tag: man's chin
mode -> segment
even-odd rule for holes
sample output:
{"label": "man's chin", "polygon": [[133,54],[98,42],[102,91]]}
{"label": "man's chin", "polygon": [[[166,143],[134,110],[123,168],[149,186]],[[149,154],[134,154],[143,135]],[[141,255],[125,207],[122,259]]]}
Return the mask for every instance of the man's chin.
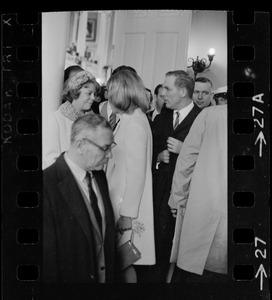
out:
{"label": "man's chin", "polygon": [[206,106],[205,103],[201,103],[195,102],[195,103],[198,107],[202,109],[203,108]]}
{"label": "man's chin", "polygon": [[94,168],[96,169],[94,170],[103,170],[105,165],[108,163],[106,162],[107,163],[103,162],[102,162]]}
{"label": "man's chin", "polygon": [[94,168],[96,171],[103,170],[104,166],[105,165],[101,165],[99,166],[98,166]]}

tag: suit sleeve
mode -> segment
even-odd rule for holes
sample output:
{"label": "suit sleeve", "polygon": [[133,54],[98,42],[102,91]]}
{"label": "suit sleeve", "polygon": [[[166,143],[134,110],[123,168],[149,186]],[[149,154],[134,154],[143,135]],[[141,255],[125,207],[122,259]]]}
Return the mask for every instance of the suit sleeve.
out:
{"label": "suit sleeve", "polygon": [[124,157],[126,164],[126,186],[121,208],[120,213],[121,215],[136,218],[138,215],[141,199],[146,179],[147,152],[147,148],[148,138],[147,133],[145,129],[142,125],[137,123],[134,123],[129,125],[126,131],[124,139],[125,141],[125,157]]}
{"label": "suit sleeve", "polygon": [[157,158],[159,153],[164,150],[164,149],[161,148],[165,147],[166,150],[166,143],[163,143],[162,140],[162,132],[160,131],[161,127],[161,116],[159,115],[157,115],[154,120],[153,123],[152,129],[153,143],[153,153],[152,168],[154,171],[157,162]]}
{"label": "suit sleeve", "polygon": [[60,138],[60,130],[58,122],[54,114],[51,114],[46,122],[44,131],[43,146],[43,169],[47,168],[49,166],[54,163],[61,153]]}
{"label": "suit sleeve", "polygon": [[196,118],[187,136],[184,141],[182,148],[177,160],[173,177],[171,192],[170,198],[168,203],[171,208],[175,208],[180,207],[185,208],[188,199],[190,184],[197,159],[202,145],[203,137],[205,132],[206,114],[204,109]]}

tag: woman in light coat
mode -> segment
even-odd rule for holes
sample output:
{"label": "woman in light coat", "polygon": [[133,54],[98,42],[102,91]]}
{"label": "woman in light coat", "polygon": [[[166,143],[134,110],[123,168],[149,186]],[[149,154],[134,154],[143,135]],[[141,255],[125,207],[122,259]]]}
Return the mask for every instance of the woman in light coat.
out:
{"label": "woman in light coat", "polygon": [[65,82],[63,92],[63,97],[64,103],[60,105],[58,110],[49,115],[45,128],[43,130],[44,137],[43,142],[43,169],[51,165],[59,156],[64,151],[68,150],[70,143],[70,136],[72,124],[78,117],[87,113],[92,113],[91,108],[97,94],[100,90],[100,86],[96,81],[93,75],[86,71],[79,71]]}
{"label": "woman in light coat", "polygon": [[176,227],[171,256],[171,262],[176,264],[177,267],[188,272],[202,275],[205,270],[221,274],[227,274],[227,212],[228,208],[227,201],[227,105],[207,107],[196,118],[184,143],[178,158],[172,184],[172,189],[169,204],[172,209],[177,209]]}
{"label": "woman in light coat", "polygon": [[134,72],[127,70],[122,70],[112,75],[107,84],[108,98],[114,112],[120,114],[120,119],[114,131],[114,138],[117,145],[112,150],[113,157],[109,160],[106,172],[109,186],[110,195],[115,215],[118,244],[120,246],[130,239],[141,253],[141,258],[122,272],[122,277],[124,282],[137,282],[137,277],[134,266],[141,265],[151,265],[155,264],[154,230],[153,223],[153,204],[151,162],[152,162],[152,135],[149,123],[145,113],[148,108],[149,103],[145,89],[139,76]]}

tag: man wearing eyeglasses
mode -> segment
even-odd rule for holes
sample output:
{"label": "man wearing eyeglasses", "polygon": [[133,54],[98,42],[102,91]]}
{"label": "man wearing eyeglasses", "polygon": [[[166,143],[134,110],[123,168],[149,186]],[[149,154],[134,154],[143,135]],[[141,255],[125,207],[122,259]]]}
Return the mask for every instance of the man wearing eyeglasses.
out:
{"label": "man wearing eyeglasses", "polygon": [[109,123],[101,116],[94,114],[90,114],[78,118],[72,125],[69,150],[61,154],[54,164],[44,170],[43,177],[43,278],[44,282],[70,283],[106,283],[114,281],[115,251],[115,226],[113,212],[109,196],[107,181],[103,169],[108,160],[112,156],[111,149],[114,145],[112,129]]}

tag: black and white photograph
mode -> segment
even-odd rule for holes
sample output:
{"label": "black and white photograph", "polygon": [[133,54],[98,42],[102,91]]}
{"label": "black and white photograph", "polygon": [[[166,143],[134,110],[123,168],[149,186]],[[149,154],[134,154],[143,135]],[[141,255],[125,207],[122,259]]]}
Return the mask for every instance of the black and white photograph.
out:
{"label": "black and white photograph", "polygon": [[[136,11],[56,12],[42,14],[42,48],[43,130],[43,216],[44,278],[45,282],[70,283],[184,283],[192,281],[227,281],[227,68],[227,13],[223,11],[147,10]],[[92,206],[94,196],[102,226],[99,231],[95,210]],[[91,175],[94,194],[89,195],[86,173]],[[95,25],[89,20],[97,20],[97,40],[91,39]]]}
{"label": "black and white photograph", "polygon": [[[249,64],[257,58],[267,60],[269,56],[258,53],[262,40],[268,46],[263,25],[254,27],[257,49],[248,44],[249,35],[243,26],[235,25],[232,13],[226,10],[184,10],[180,9],[140,10],[86,10],[41,12],[39,16],[40,28],[40,108],[39,189],[39,249],[40,259],[38,277],[39,284],[34,287],[28,286],[28,295],[35,299],[101,299],[125,299],[128,292],[133,299],[228,299],[250,299],[250,290],[242,289],[251,282],[255,295],[267,297],[269,273],[269,240],[262,228],[268,224],[269,191],[266,172],[269,148],[268,88],[266,76],[259,86],[260,77],[268,74],[261,64]],[[4,67],[8,70],[9,56],[5,55]],[[254,22],[261,22],[261,13],[255,16]],[[11,88],[5,92],[6,98],[13,93]],[[25,27],[23,33],[31,32],[30,27]],[[12,139],[5,136],[5,145]],[[256,175],[261,179],[260,184],[256,183]],[[255,193],[256,186],[263,187]],[[247,254],[245,246],[250,247]]]}

